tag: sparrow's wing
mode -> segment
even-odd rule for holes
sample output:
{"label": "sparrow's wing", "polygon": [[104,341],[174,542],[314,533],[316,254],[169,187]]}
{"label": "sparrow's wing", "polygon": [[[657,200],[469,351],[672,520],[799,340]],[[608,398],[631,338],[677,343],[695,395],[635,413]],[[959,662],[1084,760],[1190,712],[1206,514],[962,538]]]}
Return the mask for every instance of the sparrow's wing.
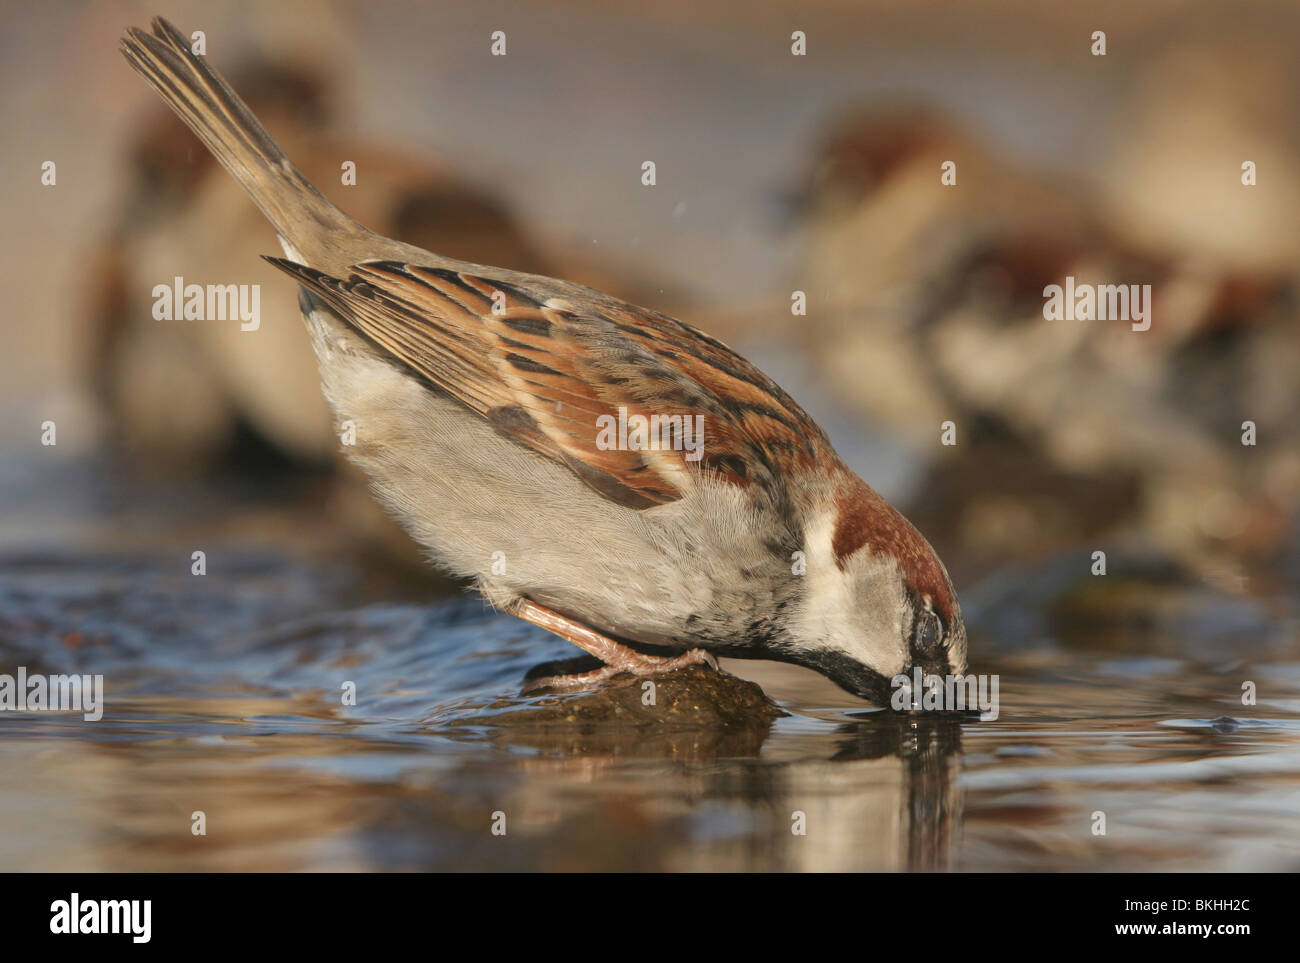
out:
{"label": "sparrow's wing", "polygon": [[[526,284],[443,268],[373,260],[354,265],[348,279],[339,279],[283,258],[266,259],[295,277],[359,333],[410,370],[480,414],[504,434],[564,464],[601,494],[629,507],[644,508],[681,498],[705,472],[734,485],[763,485],[780,499],[789,472],[832,455],[822,430],[773,382],[725,345],[680,322],[601,295],[571,299],[537,294]],[[637,436],[638,416],[645,419],[648,435]]]}

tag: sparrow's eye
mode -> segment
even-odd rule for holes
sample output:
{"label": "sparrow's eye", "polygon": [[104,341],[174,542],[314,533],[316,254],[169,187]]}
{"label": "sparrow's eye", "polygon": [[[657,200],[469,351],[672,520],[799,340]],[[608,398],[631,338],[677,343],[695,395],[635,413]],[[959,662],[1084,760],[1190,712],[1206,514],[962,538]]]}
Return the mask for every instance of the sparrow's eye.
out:
{"label": "sparrow's eye", "polygon": [[914,628],[914,646],[921,653],[936,653],[944,642],[944,634],[942,622],[937,614],[927,609],[921,609],[917,616]]}

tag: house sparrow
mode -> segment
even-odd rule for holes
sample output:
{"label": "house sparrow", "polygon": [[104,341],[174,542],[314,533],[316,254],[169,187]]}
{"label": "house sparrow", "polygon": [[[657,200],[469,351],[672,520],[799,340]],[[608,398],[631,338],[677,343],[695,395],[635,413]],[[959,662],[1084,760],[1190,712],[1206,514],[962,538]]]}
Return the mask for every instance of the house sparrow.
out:
{"label": "house sparrow", "polygon": [[[1293,374],[1300,357],[1295,272],[1270,263],[1278,244],[1252,268],[1245,249],[1232,259],[1210,247],[1191,251],[1171,234],[1159,239],[1129,234],[1092,184],[1025,168],[1006,159],[940,115],[912,108],[854,114],[833,130],[808,181],[806,216],[808,250],[799,283],[810,291],[807,335],[810,353],[839,399],[906,438],[933,461],[934,482],[922,484],[916,506],[947,521],[964,554],[999,561],[1137,533],[1208,577],[1225,578],[1280,551],[1300,510],[1300,464],[1296,444],[1300,397]],[[1148,330],[1136,331],[1128,320],[1060,320],[1047,317],[1045,293],[1070,278],[1086,283],[1149,284]],[[939,447],[932,442],[947,419],[957,426],[958,444]],[[1247,419],[1258,426],[1258,445],[1243,447],[1241,434]],[[1124,132],[1124,144],[1142,144],[1145,125]],[[941,185],[942,164],[955,163],[955,185]],[[1183,205],[1213,219],[1218,206]],[[1251,197],[1233,176],[1229,190]]]}
{"label": "house sparrow", "polygon": [[[123,39],[123,54],[248,192],[275,229],[287,257],[267,259],[300,283],[300,303],[317,357],[324,394],[337,420],[356,424],[356,443],[347,454],[368,473],[377,496],[445,568],[473,579],[491,604],[561,635],[606,663],[596,672],[547,680],[550,685],[583,686],[622,672],[644,675],[715,661],[714,655],[780,660],[817,669],[851,693],[887,704],[893,678],[917,666],[936,675],[965,671],[966,637],[958,602],[944,566],[914,527],[844,465],[819,427],[777,385],[725,345],[679,321],[573,283],[450,259],[374,234],[336,208],[301,175],[243,103],[173,25],[157,17],[151,34],[132,28]],[[655,417],[660,430],[651,444],[634,419]],[[630,644],[662,648],[678,655],[647,655]]]}

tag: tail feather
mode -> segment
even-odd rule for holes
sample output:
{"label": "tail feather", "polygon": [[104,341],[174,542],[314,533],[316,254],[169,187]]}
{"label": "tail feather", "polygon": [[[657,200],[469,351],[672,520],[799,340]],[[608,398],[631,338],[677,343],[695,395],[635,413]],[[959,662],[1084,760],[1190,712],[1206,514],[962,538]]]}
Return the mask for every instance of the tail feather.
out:
{"label": "tail feather", "polygon": [[321,230],[364,230],[326,199],[294,166],[244,102],[214,69],[191,51],[188,39],[167,20],[157,16],[152,22],[153,34],[131,27],[123,37],[121,50],[129,63],[146,80],[246,190],[283,240],[311,261]]}

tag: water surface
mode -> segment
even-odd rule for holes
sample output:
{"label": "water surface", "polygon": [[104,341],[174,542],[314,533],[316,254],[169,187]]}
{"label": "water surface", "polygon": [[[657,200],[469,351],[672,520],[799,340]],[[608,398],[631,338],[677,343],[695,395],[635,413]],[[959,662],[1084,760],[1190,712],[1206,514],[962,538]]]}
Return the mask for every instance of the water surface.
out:
{"label": "water surface", "polygon": [[[656,706],[646,707],[638,682],[570,695],[520,696],[523,677],[542,663],[578,654],[569,644],[467,597],[388,601],[338,558],[303,551],[283,534],[313,529],[288,506],[273,514],[235,493],[184,504],[185,526],[160,499],[106,499],[120,482],[77,472],[11,501],[0,562],[0,671],[103,673],[108,707],[101,722],[46,712],[0,713],[0,870],[1300,870],[1300,669],[1293,611],[1286,599],[1232,599],[1143,575],[1137,613],[1072,597],[1052,568],[1002,574],[967,591],[974,669],[1000,675],[1000,717],[899,715],[862,704],[811,672],[770,663],[723,663],[741,678],[704,678],[701,671],[659,681]],[[189,545],[208,545],[208,575],[190,575]],[[1257,705],[1241,705],[1242,681],[1257,683]],[[250,519],[279,518],[249,539]],[[206,836],[190,832],[196,811],[206,817]],[[344,683],[355,684],[356,705],[343,705]]]}

